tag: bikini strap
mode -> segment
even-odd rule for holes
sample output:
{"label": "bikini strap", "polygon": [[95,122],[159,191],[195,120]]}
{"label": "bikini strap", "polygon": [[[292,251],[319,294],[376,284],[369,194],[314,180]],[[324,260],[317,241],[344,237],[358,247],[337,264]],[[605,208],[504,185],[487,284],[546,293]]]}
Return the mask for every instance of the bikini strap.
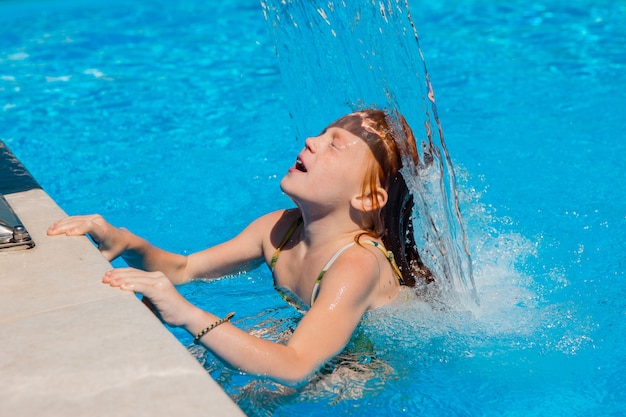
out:
{"label": "bikini strap", "polygon": [[275,265],[282,249],[293,235],[298,227],[304,221],[301,215],[290,227],[281,242],[278,246],[272,257],[270,264],[270,268],[273,273]]}
{"label": "bikini strap", "polygon": [[350,242],[339,249],[330,259],[323,268],[315,282],[311,296],[311,300],[310,305],[312,306],[319,292],[320,283],[324,276],[327,271],[342,253],[349,248],[353,246],[356,242]]}
{"label": "bikini strap", "polygon": [[[310,305],[312,306],[319,292],[321,281],[327,271],[342,253],[349,248],[353,246],[356,242],[350,242],[350,243],[340,248],[326,264],[317,278],[312,291]],[[400,285],[404,285],[404,281],[401,273],[395,261],[394,255],[392,251],[387,251],[385,247],[376,241],[371,240],[367,240],[362,243],[367,243],[381,250],[389,262]]]}
{"label": "bikini strap", "polygon": [[395,261],[394,255],[392,251],[388,251],[384,246],[377,242],[372,240],[369,240],[364,243],[368,243],[380,249],[383,253],[390,263],[395,274],[400,284],[404,286],[404,280],[401,272]]}

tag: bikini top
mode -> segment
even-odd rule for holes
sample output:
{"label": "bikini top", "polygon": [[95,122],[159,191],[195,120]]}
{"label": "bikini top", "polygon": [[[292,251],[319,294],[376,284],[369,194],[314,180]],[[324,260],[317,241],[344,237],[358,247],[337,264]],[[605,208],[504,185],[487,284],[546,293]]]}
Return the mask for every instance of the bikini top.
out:
{"label": "bikini top", "polygon": [[[316,280],[311,296],[310,305],[312,306],[318,295],[321,281],[328,270],[344,251],[357,243],[353,241],[338,249],[322,269]],[[282,249],[293,235],[303,220],[300,216],[291,226],[274,253],[270,263],[270,268],[273,274],[275,266]],[[387,251],[385,247],[376,241],[370,240],[366,240],[361,243],[369,244],[381,250],[390,263],[396,278],[401,285],[404,284],[401,273],[394,259],[394,255],[391,251]],[[298,297],[293,294],[287,294],[286,290],[275,285],[275,288],[287,302],[301,309],[305,309]]]}

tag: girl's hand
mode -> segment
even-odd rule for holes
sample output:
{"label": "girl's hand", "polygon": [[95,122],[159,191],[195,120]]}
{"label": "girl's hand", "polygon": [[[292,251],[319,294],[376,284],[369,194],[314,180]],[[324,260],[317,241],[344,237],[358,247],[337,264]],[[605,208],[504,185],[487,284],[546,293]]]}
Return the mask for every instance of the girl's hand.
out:
{"label": "girl's hand", "polygon": [[78,216],[66,217],[54,223],[47,231],[48,236],[64,234],[68,236],[89,235],[98,246],[98,248],[105,258],[110,261],[118,257],[126,248],[126,231],[113,226],[106,221],[102,216],[97,215]]}
{"label": "girl's hand", "polygon": [[184,326],[192,321],[194,315],[198,309],[187,301],[176,289],[169,279],[162,272],[147,272],[132,268],[120,268],[106,272],[103,278],[103,283],[125,290],[133,291],[142,294],[149,300],[150,304],[146,303],[159,318],[170,326]]}

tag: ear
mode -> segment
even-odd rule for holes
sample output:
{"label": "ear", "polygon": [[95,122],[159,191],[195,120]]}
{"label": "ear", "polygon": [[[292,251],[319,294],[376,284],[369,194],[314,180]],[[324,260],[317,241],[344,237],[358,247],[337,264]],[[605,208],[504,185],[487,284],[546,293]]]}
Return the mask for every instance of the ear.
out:
{"label": "ear", "polygon": [[352,207],[360,211],[367,212],[372,211],[378,208],[385,206],[388,200],[388,193],[384,188],[380,187],[376,187],[373,191],[368,192],[365,194],[356,196],[352,198],[351,203]]}

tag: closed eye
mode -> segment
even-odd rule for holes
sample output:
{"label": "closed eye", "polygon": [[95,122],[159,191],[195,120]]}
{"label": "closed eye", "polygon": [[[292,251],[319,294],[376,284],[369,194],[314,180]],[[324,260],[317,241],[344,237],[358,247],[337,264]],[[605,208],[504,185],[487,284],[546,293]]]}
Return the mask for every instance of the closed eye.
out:
{"label": "closed eye", "polygon": [[331,139],[330,146],[336,149],[341,150],[345,149],[347,147],[344,143],[345,141],[343,140],[335,134],[333,132]]}
{"label": "closed eye", "polygon": [[347,141],[345,137],[337,136],[333,136],[331,140],[330,145],[330,146],[335,147],[334,148],[339,150],[343,150],[358,143],[360,139],[355,139],[355,140],[351,142]]}

